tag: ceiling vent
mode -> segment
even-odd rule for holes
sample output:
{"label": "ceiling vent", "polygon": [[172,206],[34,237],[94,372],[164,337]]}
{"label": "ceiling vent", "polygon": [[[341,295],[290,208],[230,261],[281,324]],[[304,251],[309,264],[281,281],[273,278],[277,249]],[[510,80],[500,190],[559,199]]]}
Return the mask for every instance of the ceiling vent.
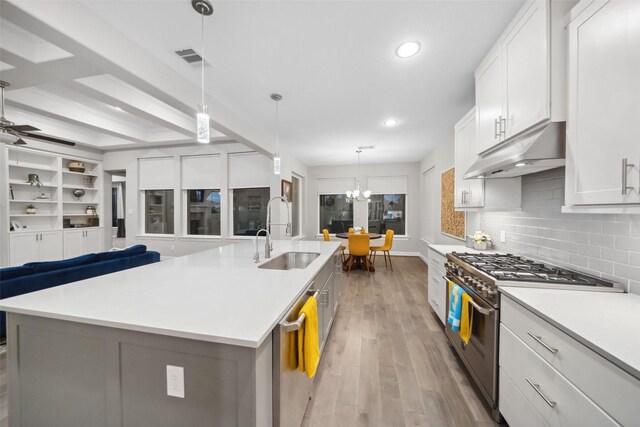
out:
{"label": "ceiling vent", "polygon": [[200,67],[202,63],[202,58],[194,49],[189,48],[180,50],[175,51],[176,54],[188,64],[194,67]]}

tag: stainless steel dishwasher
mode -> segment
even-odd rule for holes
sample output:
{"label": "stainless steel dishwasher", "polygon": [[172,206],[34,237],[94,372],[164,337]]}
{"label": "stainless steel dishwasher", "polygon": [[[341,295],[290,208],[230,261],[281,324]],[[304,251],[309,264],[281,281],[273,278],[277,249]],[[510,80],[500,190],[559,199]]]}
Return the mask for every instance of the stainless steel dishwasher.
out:
{"label": "stainless steel dishwasher", "polygon": [[295,355],[297,351],[297,331],[303,324],[305,320],[304,314],[298,315],[299,311],[310,296],[318,297],[319,289],[317,289],[315,281],[312,281],[303,294],[294,304],[287,314],[282,319],[274,331],[273,338],[273,413],[274,427],[299,427],[302,423],[305,411],[312,391],[313,381],[305,373],[298,370]]}

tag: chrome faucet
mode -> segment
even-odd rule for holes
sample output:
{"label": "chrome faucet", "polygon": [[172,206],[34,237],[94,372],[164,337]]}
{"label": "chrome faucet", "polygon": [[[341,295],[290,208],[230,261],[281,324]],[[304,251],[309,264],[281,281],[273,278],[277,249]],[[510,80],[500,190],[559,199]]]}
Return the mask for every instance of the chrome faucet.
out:
{"label": "chrome faucet", "polygon": [[270,249],[271,251],[270,242],[270,234],[268,230],[266,229],[261,229],[256,233],[255,240],[255,245],[256,251],[253,258],[255,263],[261,262],[260,261],[258,245],[258,239],[260,232],[264,231],[266,234],[265,233],[266,238],[265,247],[265,258],[270,258]]}
{"label": "chrome faucet", "polygon": [[[267,225],[266,226],[269,231],[272,225],[282,225],[286,226],[285,231],[285,236],[291,236],[292,234],[291,214],[289,204],[285,198],[281,196],[276,196],[269,200],[267,207],[267,217],[266,221]],[[272,201],[276,200],[278,199],[284,202],[287,208],[287,223],[272,223],[270,218],[271,218],[270,208]],[[270,253],[269,256],[265,255],[266,259],[270,257]],[[272,247],[269,248],[272,249]]]}

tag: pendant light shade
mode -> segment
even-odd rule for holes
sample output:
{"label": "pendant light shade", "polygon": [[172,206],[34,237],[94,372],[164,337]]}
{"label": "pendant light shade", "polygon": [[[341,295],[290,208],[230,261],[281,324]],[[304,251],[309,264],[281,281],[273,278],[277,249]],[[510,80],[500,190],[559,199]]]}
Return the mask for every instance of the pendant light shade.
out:
{"label": "pendant light shade", "polygon": [[205,104],[200,104],[199,108],[199,112],[197,114],[197,142],[202,143],[210,143],[210,132],[209,121],[208,108]]}
{"label": "pendant light shade", "polygon": [[279,176],[281,173],[281,159],[279,155],[279,121],[278,102],[283,99],[282,95],[275,93],[269,97],[275,102],[276,136],[276,151],[273,158],[274,174]]}
{"label": "pendant light shade", "polygon": [[281,174],[281,160],[277,153],[276,154],[274,157],[274,174],[279,175]]}

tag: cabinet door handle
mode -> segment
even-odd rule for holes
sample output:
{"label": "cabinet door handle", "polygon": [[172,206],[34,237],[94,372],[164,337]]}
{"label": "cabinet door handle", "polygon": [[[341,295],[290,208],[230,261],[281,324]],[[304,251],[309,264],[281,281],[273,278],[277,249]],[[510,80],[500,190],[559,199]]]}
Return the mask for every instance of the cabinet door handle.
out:
{"label": "cabinet door handle", "polygon": [[36,241],[40,240],[39,239],[39,234],[36,234],[35,237],[36,237]]}
{"label": "cabinet door handle", "polygon": [[500,118],[496,118],[494,124],[494,139],[497,139],[499,136],[499,130]]}
{"label": "cabinet door handle", "polygon": [[501,115],[500,117],[500,135],[506,137],[506,118],[503,118]]}
{"label": "cabinet door handle", "polygon": [[525,378],[526,380],[537,393],[551,408],[555,407],[557,403],[553,401],[552,401],[544,395],[540,389],[540,388],[539,384],[536,384],[532,382],[529,378]]}
{"label": "cabinet door handle", "polygon": [[527,332],[527,334],[546,349],[553,354],[556,354],[559,350],[550,346],[544,342],[540,336],[533,335],[531,332]]}
{"label": "cabinet door handle", "polygon": [[628,176],[628,169],[634,166],[634,164],[628,163],[628,159],[623,157],[622,162],[622,189],[621,193],[622,195],[626,195],[628,191],[628,190],[632,190],[635,188],[632,186],[628,186],[627,178]]}

